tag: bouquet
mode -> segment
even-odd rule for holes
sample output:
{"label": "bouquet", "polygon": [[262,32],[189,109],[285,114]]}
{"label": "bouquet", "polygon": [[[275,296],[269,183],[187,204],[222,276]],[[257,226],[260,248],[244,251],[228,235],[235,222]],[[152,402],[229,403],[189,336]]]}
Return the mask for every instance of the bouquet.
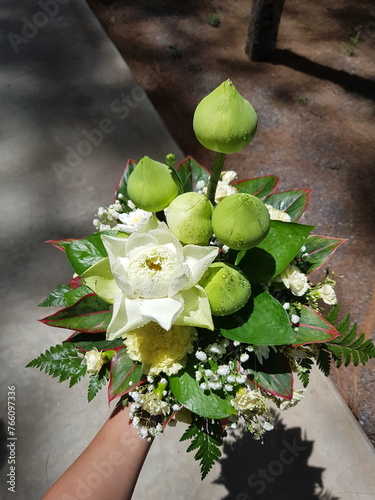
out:
{"label": "bouquet", "polygon": [[[189,425],[180,440],[192,439],[188,451],[195,450],[203,479],[220,455],[220,446],[228,430],[239,426],[257,439],[273,428],[271,402],[283,411],[302,400],[314,362],[328,376],[331,365],[363,364],[375,354],[374,344],[358,333],[348,318],[337,324],[338,306],[335,291],[335,276],[327,269],[323,278],[313,285],[311,274],[323,265],[344,240],[311,234],[315,227],[299,223],[307,206],[310,189],[277,192],[278,179],[272,175],[239,181],[234,171],[222,171],[226,155],[237,152],[251,142],[257,127],[257,116],[251,104],[239,94],[232,82],[227,80],[199,103],[194,114],[193,127],[200,144],[217,153],[211,173],[189,156],[175,168],[176,158],[170,153],[163,164],[144,156],[139,162],[129,161],[117,187],[114,204],[100,208],[94,222],[96,232],[84,238],[49,241],[67,255],[75,274],[68,284],[57,287],[40,305],[63,307],[40,321],[48,325],[74,331],[65,342],[52,347],[28,364],[73,385],[88,373],[88,401],[92,400],[104,385],[108,385],[109,402],[119,397],[119,404],[131,405],[130,416],[141,437],[150,440],[168,426],[182,420]],[[294,378],[299,379],[301,388],[294,388]]]}

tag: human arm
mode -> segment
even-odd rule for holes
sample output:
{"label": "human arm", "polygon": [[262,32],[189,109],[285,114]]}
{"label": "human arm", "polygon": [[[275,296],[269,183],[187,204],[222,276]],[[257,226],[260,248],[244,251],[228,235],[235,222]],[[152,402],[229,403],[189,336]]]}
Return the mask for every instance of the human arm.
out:
{"label": "human arm", "polygon": [[42,500],[68,500],[83,498],[90,500],[130,500],[143,464],[149,450],[151,443],[139,437],[136,429],[132,427],[129,418],[129,407],[118,406],[89,445],[77,459],[48,491]]}

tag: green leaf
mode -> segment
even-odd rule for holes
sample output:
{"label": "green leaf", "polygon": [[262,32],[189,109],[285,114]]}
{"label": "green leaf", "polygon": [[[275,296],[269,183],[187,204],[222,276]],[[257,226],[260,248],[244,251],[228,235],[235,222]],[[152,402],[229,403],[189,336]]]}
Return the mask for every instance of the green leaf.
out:
{"label": "green leaf", "polygon": [[50,293],[48,297],[39,304],[39,307],[60,306],[66,306],[65,296],[68,292],[72,291],[72,286],[69,284],[65,285],[60,285],[54,290]]}
{"label": "green leaf", "polygon": [[92,290],[86,286],[81,286],[77,288],[70,291],[66,293],[65,298],[65,304],[66,306],[70,306],[74,304],[80,299],[90,294],[92,294]]}
{"label": "green leaf", "polygon": [[95,334],[91,333],[76,332],[68,338],[68,341],[74,344],[79,350],[84,351],[89,351],[96,347],[99,351],[106,350],[114,350],[118,348],[124,346],[124,340],[120,338],[110,341],[105,339],[105,333],[99,333]]}
{"label": "green leaf", "polygon": [[298,327],[295,331],[295,340],[294,345],[296,346],[311,343],[316,343],[330,341],[339,335],[339,332],[323,317],[310,307],[302,305],[300,313],[300,322]]}
{"label": "green leaf", "polygon": [[179,403],[199,416],[214,419],[221,419],[236,413],[230,402],[230,398],[221,397],[210,389],[205,391],[200,388],[199,384],[195,379],[195,371],[194,367],[195,359],[191,356],[184,371],[169,377],[170,388]]}
{"label": "green leaf", "polygon": [[75,330],[90,333],[105,332],[111,319],[112,314],[109,310],[108,304],[94,294],[90,294],[80,299],[73,305],[61,310],[56,313],[41,320],[42,323],[57,327]]}
{"label": "green leaf", "polygon": [[88,390],[87,394],[88,402],[91,402],[98,393],[101,388],[106,385],[107,381],[107,379],[109,376],[109,372],[106,368],[103,375],[99,371],[99,374],[91,375],[89,381]]}
{"label": "green leaf", "polygon": [[110,377],[110,381],[108,391],[109,403],[115,398],[123,395],[132,390],[141,383],[142,371],[142,365],[134,362],[128,355],[125,348],[123,348],[118,350],[111,360]]}
{"label": "green leaf", "polygon": [[[357,324],[350,325],[350,315],[347,315],[345,319],[337,325],[337,330],[339,331],[340,335],[324,344],[321,348],[329,350],[337,367],[340,367],[343,362],[346,367],[352,362],[355,367],[360,364],[365,365],[369,359],[375,358],[375,345],[371,339],[366,339],[365,333],[357,334]],[[339,306],[336,306],[333,315],[337,317]]]}
{"label": "green leaf", "polygon": [[257,363],[254,372],[254,382],[267,392],[276,396],[290,400],[293,395],[293,377],[290,364],[286,356],[279,352],[270,351],[268,359],[262,364]]}
{"label": "green leaf", "polygon": [[77,241],[76,239],[65,239],[61,240],[49,240],[45,242],[51,244],[60,250],[65,251],[69,247],[72,242]]}
{"label": "green leaf", "polygon": [[317,360],[317,364],[320,370],[327,376],[328,376],[330,372],[331,356],[329,352],[324,349],[320,349],[318,355]]}
{"label": "green leaf", "polygon": [[313,362],[312,360],[308,358],[304,358],[304,359],[299,360],[299,365],[301,366],[302,370],[298,371],[298,376],[302,383],[304,388],[306,388],[309,383],[309,378],[311,370],[313,366]]}
{"label": "green leaf", "polygon": [[87,368],[85,363],[82,363],[83,357],[79,356],[74,345],[65,341],[63,344],[53,346],[43,354],[31,361],[26,367],[34,367],[39,369],[54,377],[59,377],[59,382],[60,382],[70,379],[69,387],[71,387],[77,383],[85,374]]}
{"label": "green leaf", "polygon": [[266,197],[264,200],[265,203],[270,205],[276,209],[286,212],[290,216],[292,221],[297,222],[300,220],[305,211],[307,207],[309,196],[312,190],[306,189],[305,190],[285,191],[272,194]]}
{"label": "green leaf", "polygon": [[84,272],[81,277],[83,282],[94,292],[105,301],[112,304],[114,303],[115,297],[119,289],[116,283],[110,267],[109,258],[107,257],[99,261]]}
{"label": "green leaf", "polygon": [[110,235],[114,235],[118,232],[111,230],[96,233],[85,238],[75,241],[69,245],[66,250],[67,256],[75,272],[79,275],[83,274],[86,270],[99,261],[108,256],[100,236],[104,234]]}
{"label": "green leaf", "polygon": [[192,158],[189,156],[181,162],[177,167],[176,170],[180,178],[182,185],[183,192],[196,191],[196,186],[199,181],[203,181],[205,185],[207,185],[210,175],[208,171],[201,165]]}
{"label": "green leaf", "polygon": [[249,249],[237,264],[247,276],[249,280],[252,284],[265,283],[280,273],[296,256],[312,230],[314,226],[303,225],[295,223],[288,223],[277,221],[271,221],[270,230],[265,239],[256,247]]}
{"label": "green leaf", "polygon": [[[117,187],[115,197],[122,202],[126,202],[123,204],[125,209],[128,207],[127,203],[130,199],[128,195],[127,189],[127,185],[130,174],[133,172],[137,164],[137,162],[131,159],[128,161]],[[119,195],[123,196],[119,198]]]}
{"label": "green leaf", "polygon": [[337,248],[347,240],[335,238],[330,238],[317,235],[310,235],[304,243],[305,249],[302,253],[304,258],[300,254],[298,258],[302,263],[303,269],[306,274],[311,273],[324,265],[326,261],[330,258]]}
{"label": "green leaf", "polygon": [[219,325],[222,335],[227,338],[241,342],[258,345],[281,345],[290,344],[295,341],[294,333],[290,325],[289,318],[286,312],[280,303],[266,291],[253,289],[252,296],[246,306],[238,312],[216,320],[216,324]]}
{"label": "green leaf", "polygon": [[181,442],[187,439],[192,439],[192,442],[186,451],[189,452],[198,449],[194,457],[195,459],[200,461],[201,475],[201,479],[203,480],[216,462],[221,457],[221,452],[219,448],[222,444],[222,438],[223,432],[221,428],[220,422],[213,421],[197,417],[184,433],[180,439]]}
{"label": "green leaf", "polygon": [[262,199],[273,192],[277,185],[279,180],[276,176],[269,175],[268,176],[260,177],[248,180],[238,181],[240,182],[233,183],[233,187],[235,187],[241,193],[245,193],[250,194]]}

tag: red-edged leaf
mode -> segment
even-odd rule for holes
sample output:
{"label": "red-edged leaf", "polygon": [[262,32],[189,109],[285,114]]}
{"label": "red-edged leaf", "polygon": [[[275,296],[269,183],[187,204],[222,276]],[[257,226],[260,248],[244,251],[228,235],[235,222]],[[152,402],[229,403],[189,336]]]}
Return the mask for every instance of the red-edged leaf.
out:
{"label": "red-edged leaf", "polygon": [[143,383],[141,379],[142,375],[142,365],[139,364],[130,359],[125,348],[120,348],[116,353],[111,360],[110,371],[110,382],[108,388],[108,398],[110,403],[115,398],[123,395],[134,389],[137,386]]}
{"label": "red-edged leaf", "polygon": [[83,284],[81,280],[80,276],[76,276],[70,280],[70,284],[73,290],[74,290],[82,286]]}
{"label": "red-edged leaf", "polygon": [[136,167],[137,163],[134,159],[129,159],[126,165],[123,173],[117,185],[115,192],[115,199],[118,199],[118,195],[121,194],[123,198],[122,199],[126,204],[129,200],[129,197],[127,191],[127,185],[128,179],[130,175]]}
{"label": "red-edged leaf", "polygon": [[300,322],[297,330],[294,331],[296,341],[294,345],[295,346],[312,343],[328,342],[341,334],[323,317],[310,307],[303,305],[301,309],[300,318]]}
{"label": "red-edged leaf", "polygon": [[95,294],[88,294],[69,307],[63,309],[52,315],[40,320],[43,323],[52,326],[80,331],[86,333],[94,333],[105,332],[110,321],[112,313],[108,309],[109,305]]}
{"label": "red-edged leaf", "polygon": [[195,191],[197,183],[200,181],[202,181],[207,185],[210,176],[210,172],[204,167],[197,162],[190,156],[186,157],[176,168],[182,184],[183,192]]}
{"label": "red-edged leaf", "polygon": [[310,235],[307,239],[304,245],[305,249],[303,252],[303,259],[301,255],[298,260],[303,260],[304,271],[308,274],[313,272],[322,267],[333,254],[340,245],[347,241],[346,239],[331,238],[319,235]]}
{"label": "red-edged leaf", "polygon": [[275,190],[279,180],[278,178],[272,175],[267,176],[259,177],[247,180],[238,181],[232,184],[239,192],[253,195],[261,199],[270,194]]}
{"label": "red-edged leaf", "polygon": [[300,190],[278,192],[267,196],[264,200],[264,202],[279,210],[281,210],[285,212],[291,217],[291,221],[296,222],[300,220],[306,209],[308,204],[309,196],[312,190],[308,189]]}
{"label": "red-edged leaf", "polygon": [[254,375],[254,382],[265,391],[276,396],[289,400],[293,397],[293,376],[290,364],[286,356],[279,352],[275,353],[271,351],[269,356],[264,365],[257,365]]}
{"label": "red-edged leaf", "polygon": [[66,248],[69,247],[72,242],[76,241],[76,239],[65,239],[61,240],[49,240],[45,242],[51,244],[57,248],[62,251],[66,251]]}

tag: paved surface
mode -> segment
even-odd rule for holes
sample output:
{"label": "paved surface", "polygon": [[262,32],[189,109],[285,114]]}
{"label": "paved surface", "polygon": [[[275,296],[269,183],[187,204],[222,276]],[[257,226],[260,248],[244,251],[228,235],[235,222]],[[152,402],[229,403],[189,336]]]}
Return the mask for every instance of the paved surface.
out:
{"label": "paved surface", "polygon": [[[29,360],[67,336],[64,332],[46,327],[35,321],[44,314],[36,306],[56,285],[68,281],[71,272],[61,253],[42,242],[49,239],[83,236],[92,231],[91,221],[98,206],[110,203],[115,184],[127,159],[147,155],[161,161],[167,153],[181,154],[147,99],[133,79],[126,65],[105,35],[84,1],[14,2],[1,0],[1,112],[0,124],[2,160],[1,179],[1,223],[2,329],[0,354],[1,372],[1,491],[3,499],[37,500],[88,444],[109,413],[104,390],[90,405],[85,402],[86,385],[84,381],[68,391],[65,383],[61,384],[36,370],[24,369]],[[320,373],[316,373],[305,401],[282,415],[275,431],[269,434],[263,446],[248,440],[227,440],[223,458],[202,484],[196,465],[179,440],[182,428],[170,429],[153,444],[134,496],[134,500],[164,498],[173,500],[211,498],[224,500],[275,499],[314,499],[367,500],[375,498],[374,457],[373,449],[333,387]],[[9,454],[6,438],[7,427],[6,410],[7,387],[15,385],[16,389],[16,493],[8,492]],[[151,82],[159,77],[156,70],[149,75]]]}

